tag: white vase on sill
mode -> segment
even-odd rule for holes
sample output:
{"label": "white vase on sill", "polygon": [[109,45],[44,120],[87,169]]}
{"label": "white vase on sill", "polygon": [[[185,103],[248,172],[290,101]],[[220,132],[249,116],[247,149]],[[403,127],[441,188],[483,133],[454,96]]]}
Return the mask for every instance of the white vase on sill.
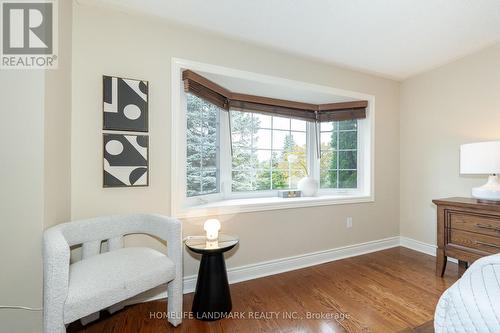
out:
{"label": "white vase on sill", "polygon": [[297,185],[299,190],[301,191],[301,195],[305,197],[311,197],[316,195],[318,191],[318,186],[319,188],[318,182],[313,178],[309,176],[306,176],[300,180]]}

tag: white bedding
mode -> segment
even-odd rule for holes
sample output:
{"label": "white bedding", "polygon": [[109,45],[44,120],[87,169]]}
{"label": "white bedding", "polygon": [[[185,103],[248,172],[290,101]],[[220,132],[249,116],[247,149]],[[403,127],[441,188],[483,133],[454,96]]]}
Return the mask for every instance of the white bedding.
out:
{"label": "white bedding", "polygon": [[500,332],[500,254],[482,258],[471,265],[459,280],[443,293],[438,303],[435,314],[434,325],[436,333],[469,332]]}

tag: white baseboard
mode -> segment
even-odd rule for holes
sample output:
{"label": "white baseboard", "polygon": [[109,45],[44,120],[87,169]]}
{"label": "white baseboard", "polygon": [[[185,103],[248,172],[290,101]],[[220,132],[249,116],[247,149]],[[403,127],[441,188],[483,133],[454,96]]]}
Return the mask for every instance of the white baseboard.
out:
{"label": "white baseboard", "polygon": [[242,266],[228,269],[228,275],[229,283],[235,283],[299,269],[333,261],[356,256],[399,246],[399,237],[394,237],[346,246],[289,257],[283,258]]}
{"label": "white baseboard", "polygon": [[[320,264],[382,250],[394,247],[399,246],[399,236],[352,245],[332,249],[272,260],[231,268],[228,269],[228,279],[230,284],[249,280],[295,270]],[[197,275],[192,275],[184,278],[184,293],[194,292]]]}
{"label": "white baseboard", "polygon": [[426,243],[410,238],[402,236],[400,236],[400,245],[407,248],[423,253],[433,256],[436,256],[436,246],[431,244]]}
{"label": "white baseboard", "polygon": [[[432,256],[436,256],[436,246],[403,236],[397,236],[388,238],[351,245],[336,248],[332,249],[283,258],[230,268],[228,270],[228,279],[231,284],[295,270],[337,260],[361,255],[386,249],[401,246]],[[167,298],[166,286],[161,286],[127,303],[129,304]],[[184,276],[183,283],[183,292],[188,294],[195,291],[197,275]],[[457,263],[455,259],[449,258],[448,260]]]}
{"label": "white baseboard", "polygon": [[[395,247],[400,246],[400,237],[397,236],[388,238],[345,246],[332,249],[288,257],[241,266],[228,269],[228,279],[230,284],[249,280],[295,270],[320,264],[333,261],[356,256]],[[139,296],[128,304],[143,302],[165,298],[167,295],[165,285],[151,292]],[[184,276],[183,283],[183,293],[189,293],[195,291],[197,275]]]}
{"label": "white baseboard", "polygon": [[[437,246],[432,244],[430,244],[423,242],[410,238],[402,236],[400,236],[400,245],[407,248],[426,254],[436,257],[436,250]],[[448,258],[448,261],[456,263],[458,262],[456,259],[452,258]]]}

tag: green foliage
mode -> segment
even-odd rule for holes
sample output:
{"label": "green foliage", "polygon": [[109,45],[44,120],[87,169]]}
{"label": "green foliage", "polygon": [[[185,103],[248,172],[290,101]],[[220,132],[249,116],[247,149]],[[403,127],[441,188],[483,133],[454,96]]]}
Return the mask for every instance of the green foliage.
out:
{"label": "green foliage", "polygon": [[264,138],[258,137],[258,132],[260,125],[260,121],[257,117],[253,117],[251,113],[231,111],[233,147],[233,159],[232,190],[236,192],[261,190],[280,189],[285,189],[296,184],[296,177],[305,173],[295,170],[298,166],[289,166],[288,159],[289,154],[296,154],[299,161],[294,164],[299,165],[300,162],[306,166],[305,147],[300,147],[296,145],[291,135],[286,136],[283,143],[284,151],[272,151],[270,158],[259,161],[257,143]]}
{"label": "green foliage", "polygon": [[254,189],[256,181],[256,176],[255,171],[257,160],[257,154],[252,148],[252,138],[257,132],[259,125],[259,121],[257,118],[253,118],[251,113],[237,112],[231,112],[231,123],[233,147],[233,155],[232,164],[233,168],[232,177],[232,191],[238,192],[245,191],[250,191]]}
{"label": "green foliage", "polygon": [[332,123],[332,130],[329,145],[322,143],[322,155],[320,163],[320,184],[322,188],[357,188],[357,171],[353,170],[343,170],[346,169],[357,169],[357,120],[351,120],[349,121],[343,121]]}
{"label": "green foliage", "polygon": [[187,150],[187,197],[203,194],[215,193],[219,191],[218,178],[218,160],[219,156],[218,151],[218,135],[219,109],[212,104],[208,103],[193,95],[187,93],[187,130],[186,134]]}
{"label": "green foliage", "polygon": [[[259,136],[260,119],[251,113],[232,111],[231,116],[232,140],[233,144],[232,173],[232,191],[237,192],[262,190],[294,188],[299,180],[308,174],[307,165],[307,154],[305,145],[300,146],[294,141],[294,137],[289,134],[284,137],[283,151],[257,150],[259,140],[266,140]],[[221,110],[217,107],[191,94],[187,94],[187,196],[215,193],[219,192],[219,117]],[[322,143],[322,156],[320,162],[320,183],[322,188],[355,188],[357,184],[357,121],[343,121],[331,124],[332,131],[329,143]]]}

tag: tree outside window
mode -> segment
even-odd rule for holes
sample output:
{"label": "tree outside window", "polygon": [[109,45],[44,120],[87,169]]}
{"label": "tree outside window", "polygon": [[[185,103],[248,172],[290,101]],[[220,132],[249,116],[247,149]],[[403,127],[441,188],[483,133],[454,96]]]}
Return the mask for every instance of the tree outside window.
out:
{"label": "tree outside window", "polygon": [[[303,121],[282,117],[230,110],[232,147],[231,174],[231,191],[236,193],[296,188],[299,180],[308,174],[307,165],[308,148],[307,143],[307,122]],[[219,193],[221,180],[220,171],[220,113],[225,111],[212,104],[193,95],[187,93],[186,170],[186,192],[187,197]],[[320,177],[320,186],[324,189],[357,189],[358,151],[358,125],[357,120],[346,121],[321,123],[320,128],[321,157],[319,161]]]}
{"label": "tree outside window", "polygon": [[219,150],[219,117],[221,110],[217,107],[191,94],[187,94],[187,133],[186,131],[187,153],[186,188],[188,197],[215,193],[219,192],[219,175],[220,171]]}
{"label": "tree outside window", "polygon": [[349,120],[347,121],[321,123],[320,128],[321,155],[320,164],[320,188],[337,188],[348,189],[357,187],[357,120]]}
{"label": "tree outside window", "polygon": [[[297,182],[306,174],[306,122],[284,118],[245,112],[231,111],[233,152],[232,169],[232,192],[259,191],[296,188]],[[290,154],[297,158],[289,159]]]}

